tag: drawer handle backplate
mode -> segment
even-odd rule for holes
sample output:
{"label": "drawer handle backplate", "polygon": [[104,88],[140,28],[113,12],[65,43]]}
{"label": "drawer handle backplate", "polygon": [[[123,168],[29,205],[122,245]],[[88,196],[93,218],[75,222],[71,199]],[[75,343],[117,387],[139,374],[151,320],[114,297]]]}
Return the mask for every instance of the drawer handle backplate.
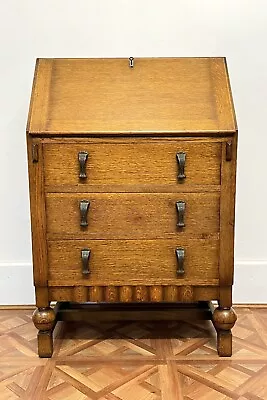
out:
{"label": "drawer handle backplate", "polygon": [[179,181],[183,181],[186,177],[185,173],[185,169],[186,153],[184,152],[179,152],[176,154],[178,165],[178,179]]}
{"label": "drawer handle backplate", "polygon": [[177,200],[176,205],[178,216],[178,220],[177,227],[181,228],[185,227],[184,217],[185,215],[185,207],[186,203],[183,201],[178,201]]}
{"label": "drawer handle backplate", "polygon": [[90,274],[89,263],[90,253],[91,253],[90,249],[89,249],[86,248],[81,250],[82,268],[82,273],[83,275],[87,275]]}
{"label": "drawer handle backplate", "polygon": [[184,248],[178,248],[174,251],[176,251],[177,260],[178,264],[176,274],[177,272],[177,276],[179,276],[184,275],[185,271],[184,268],[184,264],[185,252]]}
{"label": "drawer handle backplate", "polygon": [[88,152],[84,151],[80,151],[78,154],[78,158],[80,169],[79,178],[81,179],[85,179],[87,178],[86,171],[86,162],[88,158]]}
{"label": "drawer handle backplate", "polygon": [[80,225],[81,227],[85,227],[88,226],[87,217],[90,204],[90,201],[86,200],[82,200],[81,202],[80,200]]}

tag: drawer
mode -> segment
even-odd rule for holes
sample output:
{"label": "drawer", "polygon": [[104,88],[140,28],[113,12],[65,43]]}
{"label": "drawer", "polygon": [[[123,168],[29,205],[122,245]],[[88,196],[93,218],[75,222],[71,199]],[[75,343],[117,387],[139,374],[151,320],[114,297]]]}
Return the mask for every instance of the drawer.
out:
{"label": "drawer", "polygon": [[[193,240],[173,240],[104,240],[70,241],[54,241],[48,242],[48,261],[49,269],[48,273],[49,285],[56,286],[103,285],[129,285],[133,284],[154,285],[174,284],[205,285],[218,284],[218,260],[219,244],[218,240]],[[84,266],[82,260],[82,252],[85,248],[91,250],[88,264],[86,254],[84,254]],[[182,267],[182,255],[180,250],[179,259],[176,254],[176,249],[184,249],[184,262]],[[83,268],[90,268],[90,274],[83,274]],[[177,268],[184,269],[184,274],[177,275]]]}
{"label": "drawer", "polygon": [[[48,143],[44,144],[45,186],[53,186],[74,185],[75,188],[96,185],[112,186],[116,192],[116,185],[135,185],[144,184],[163,185],[167,184],[174,185],[220,185],[220,177],[221,144],[213,142],[201,142],[197,143],[188,141],[163,141],[146,141],[118,143],[111,142],[107,143],[85,142],[69,144],[60,144]],[[185,153],[184,179],[178,179],[178,174],[182,175],[182,161],[178,162],[177,153]],[[79,157],[80,152],[88,152],[86,162],[84,156],[80,155],[80,162]],[[63,191],[65,190],[53,188],[52,191]],[[80,173],[86,177],[80,178]]]}
{"label": "drawer", "polygon": [[219,193],[141,193],[113,193],[109,194],[95,193],[72,194],[66,193],[47,193],[46,198],[47,222],[47,239],[117,239],[174,238],[181,235],[189,235],[205,237],[219,233]]}

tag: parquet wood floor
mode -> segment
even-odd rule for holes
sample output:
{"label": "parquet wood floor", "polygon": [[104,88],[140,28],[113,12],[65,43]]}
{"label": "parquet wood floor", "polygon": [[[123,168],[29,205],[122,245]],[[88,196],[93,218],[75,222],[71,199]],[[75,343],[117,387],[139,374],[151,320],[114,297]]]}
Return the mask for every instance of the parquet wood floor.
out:
{"label": "parquet wood floor", "polygon": [[216,335],[210,321],[204,321],[192,323],[185,322],[153,323],[148,322],[100,323],[81,324],[59,323],[54,333],[55,341],[54,356],[50,359],[38,359],[37,352],[36,330],[31,321],[32,310],[0,310],[0,400],[22,399],[31,400],[158,400],[224,400],[228,399],[249,400],[267,399],[267,308],[237,308],[238,319],[233,331],[233,358],[218,358],[216,350]]}

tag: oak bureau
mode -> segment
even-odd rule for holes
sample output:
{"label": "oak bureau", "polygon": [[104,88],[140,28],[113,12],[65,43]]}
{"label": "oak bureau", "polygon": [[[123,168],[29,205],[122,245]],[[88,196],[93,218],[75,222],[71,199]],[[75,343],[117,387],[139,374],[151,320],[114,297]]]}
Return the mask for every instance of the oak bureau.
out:
{"label": "oak bureau", "polygon": [[[151,319],[162,320],[187,317],[211,319],[217,331],[217,347],[219,356],[230,356],[232,352],[232,339],[231,330],[237,318],[232,308],[232,295],[234,252],[234,219],[237,128],[225,58],[133,58],[117,59],[37,59],[27,129],[34,281],[37,307],[32,319],[38,330],[38,351],[40,357],[51,357],[53,350],[53,331],[57,320],[84,320],[93,318],[122,319]],[[52,300],[57,302],[55,308],[49,306]]]}

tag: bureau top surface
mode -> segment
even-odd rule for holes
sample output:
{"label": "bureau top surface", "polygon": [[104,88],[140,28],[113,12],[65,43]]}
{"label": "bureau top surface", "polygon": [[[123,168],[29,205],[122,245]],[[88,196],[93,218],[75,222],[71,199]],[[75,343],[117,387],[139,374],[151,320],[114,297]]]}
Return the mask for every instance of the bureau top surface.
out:
{"label": "bureau top surface", "polygon": [[107,59],[37,59],[27,128],[27,132],[32,135],[79,135],[94,134],[98,135],[151,134],[155,135],[176,134],[187,136],[201,133],[223,135],[237,130],[225,58],[135,58],[131,68],[127,58]]}

